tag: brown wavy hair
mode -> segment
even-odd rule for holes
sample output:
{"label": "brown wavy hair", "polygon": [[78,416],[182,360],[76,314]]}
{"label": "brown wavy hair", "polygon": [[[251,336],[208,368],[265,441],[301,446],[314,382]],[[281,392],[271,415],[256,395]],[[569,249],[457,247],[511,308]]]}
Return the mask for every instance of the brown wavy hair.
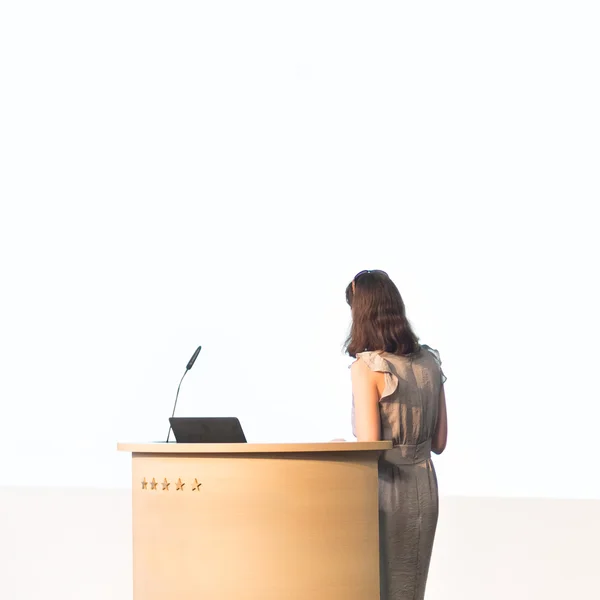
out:
{"label": "brown wavy hair", "polygon": [[346,300],[352,311],[352,324],[350,333],[345,345],[346,352],[352,357],[363,351],[382,351],[399,355],[406,355],[418,352],[420,348],[417,336],[414,333],[406,316],[404,302],[397,287],[385,272],[377,270],[359,272],[346,289]]}

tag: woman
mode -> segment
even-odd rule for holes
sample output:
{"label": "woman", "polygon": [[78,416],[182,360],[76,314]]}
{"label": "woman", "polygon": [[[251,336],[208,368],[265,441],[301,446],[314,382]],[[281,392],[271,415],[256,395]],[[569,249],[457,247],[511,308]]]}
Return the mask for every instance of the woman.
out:
{"label": "woman", "polygon": [[352,313],[352,327],[346,346],[347,353],[356,359],[351,368],[353,397],[353,432],[359,442],[392,440],[394,448],[383,453],[379,463],[379,493],[381,600],[423,600],[438,516],[438,497],[437,480],[431,458],[431,451],[439,455],[445,449],[447,436],[447,418],[443,384],[445,379],[437,351],[419,343],[405,315],[405,307],[399,291],[387,274],[381,271],[361,271],[346,288],[346,298]]}

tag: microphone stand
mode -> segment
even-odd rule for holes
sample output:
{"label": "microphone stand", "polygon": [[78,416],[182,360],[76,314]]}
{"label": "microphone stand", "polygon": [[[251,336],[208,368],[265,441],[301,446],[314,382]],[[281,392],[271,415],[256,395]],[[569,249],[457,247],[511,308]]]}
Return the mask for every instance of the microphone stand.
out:
{"label": "microphone stand", "polygon": [[[176,409],[177,402],[181,384],[186,375],[189,370],[190,369],[186,369],[181,379],[178,387],[174,406],[173,410],[172,417],[174,417]],[[165,443],[169,443],[170,434],[172,430],[172,428],[170,425],[168,435]]]}
{"label": "microphone stand", "polygon": [[[194,353],[188,362],[186,369],[179,383],[171,419],[175,414],[181,384],[187,373],[193,366],[200,352],[202,347],[199,346]],[[170,424],[169,430],[166,441],[166,443],[169,443],[170,434],[172,430],[172,426]]]}

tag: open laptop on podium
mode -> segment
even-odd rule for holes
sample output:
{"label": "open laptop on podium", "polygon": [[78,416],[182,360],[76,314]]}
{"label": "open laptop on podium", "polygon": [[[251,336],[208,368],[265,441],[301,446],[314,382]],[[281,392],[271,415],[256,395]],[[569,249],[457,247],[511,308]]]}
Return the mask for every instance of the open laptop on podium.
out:
{"label": "open laptop on podium", "polygon": [[204,418],[178,417],[171,417],[169,421],[177,443],[246,443],[247,441],[239,420],[232,417],[208,417]]}

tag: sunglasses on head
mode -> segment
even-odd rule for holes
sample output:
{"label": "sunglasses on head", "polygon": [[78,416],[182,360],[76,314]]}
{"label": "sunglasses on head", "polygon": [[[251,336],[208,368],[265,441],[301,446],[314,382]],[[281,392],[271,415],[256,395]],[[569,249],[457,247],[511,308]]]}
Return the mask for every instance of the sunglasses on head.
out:
{"label": "sunglasses on head", "polygon": [[355,276],[353,280],[353,283],[357,283],[355,282],[362,276],[366,274],[375,273],[380,274],[388,277],[387,273],[381,270],[364,270],[355,275]]}

